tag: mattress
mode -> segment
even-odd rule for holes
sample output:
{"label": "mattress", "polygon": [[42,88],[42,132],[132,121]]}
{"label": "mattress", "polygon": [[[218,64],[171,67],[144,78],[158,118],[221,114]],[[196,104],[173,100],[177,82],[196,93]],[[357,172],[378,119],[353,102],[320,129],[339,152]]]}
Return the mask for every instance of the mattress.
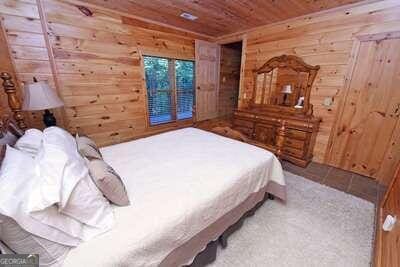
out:
{"label": "mattress", "polygon": [[195,236],[246,200],[249,196],[263,188],[269,188],[280,198],[285,198],[284,187],[285,183],[281,165],[273,154],[260,148],[194,128],[186,128],[137,140],[101,148],[104,159],[122,176],[132,204],[127,207],[114,207],[116,223],[113,229],[71,250],[63,266],[161,266],[164,259]]}

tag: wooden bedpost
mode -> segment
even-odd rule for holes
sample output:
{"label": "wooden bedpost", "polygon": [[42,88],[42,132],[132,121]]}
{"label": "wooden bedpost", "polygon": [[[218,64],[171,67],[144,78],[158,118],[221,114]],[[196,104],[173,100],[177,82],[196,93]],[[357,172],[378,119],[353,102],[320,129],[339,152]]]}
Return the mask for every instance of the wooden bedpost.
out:
{"label": "wooden bedpost", "polygon": [[283,153],[282,149],[283,149],[286,136],[286,121],[284,120],[280,120],[280,126],[277,128],[276,133],[276,155],[280,160]]}
{"label": "wooden bedpost", "polygon": [[13,117],[16,121],[17,125],[20,129],[24,130],[28,127],[27,126],[24,121],[24,117],[22,113],[22,110],[21,103],[18,98],[15,85],[10,74],[6,72],[1,72],[0,77],[3,81],[3,83],[2,84],[7,95],[8,100],[8,104],[10,108],[13,113]]}

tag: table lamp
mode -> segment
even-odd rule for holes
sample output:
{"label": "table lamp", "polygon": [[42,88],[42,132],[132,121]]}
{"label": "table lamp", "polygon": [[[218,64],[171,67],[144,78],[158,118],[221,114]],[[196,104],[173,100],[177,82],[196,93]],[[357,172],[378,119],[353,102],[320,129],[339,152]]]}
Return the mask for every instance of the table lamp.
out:
{"label": "table lamp", "polygon": [[283,103],[285,106],[287,101],[288,95],[292,93],[292,86],[290,85],[284,85],[281,92],[281,93],[285,94],[284,95]]}
{"label": "table lamp", "polygon": [[43,116],[43,120],[44,124],[48,127],[56,125],[56,119],[53,114],[48,110],[50,109],[60,107],[64,105],[63,101],[59,98],[55,91],[51,89],[47,82],[41,81],[38,82],[34,77],[34,83],[28,84],[25,89],[24,99],[23,106],[23,110],[32,111],[45,110]]}

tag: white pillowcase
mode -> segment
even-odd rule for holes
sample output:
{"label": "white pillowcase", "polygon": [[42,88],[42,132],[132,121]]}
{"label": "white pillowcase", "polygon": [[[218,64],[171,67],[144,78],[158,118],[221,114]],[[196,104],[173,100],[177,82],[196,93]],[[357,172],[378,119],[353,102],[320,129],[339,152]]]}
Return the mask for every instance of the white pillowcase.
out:
{"label": "white pillowcase", "polygon": [[87,242],[94,237],[111,229],[114,223],[114,215],[111,206],[94,184],[89,176],[85,176],[75,187],[65,207],[60,211],[58,211],[55,205],[49,207],[41,211],[32,212],[31,216],[45,224],[60,230],[71,236]]}
{"label": "white pillowcase", "polygon": [[[28,207],[31,192],[34,190],[37,183],[37,167],[33,158],[27,154],[11,147],[7,145],[6,154],[0,170],[0,213],[13,219],[25,230],[33,234],[64,245],[73,246],[77,246],[81,241],[81,239],[70,235],[65,232],[45,224],[31,216]],[[65,219],[63,214],[58,213],[60,221],[64,221],[64,227],[68,229],[74,227],[82,230],[83,226],[78,222],[71,223],[70,220]],[[54,205],[53,209],[57,210]]]}
{"label": "white pillowcase", "polygon": [[113,211],[109,202],[108,201],[94,183],[89,175],[88,175],[79,182],[71,194],[67,204],[61,212],[85,224],[105,231],[112,227],[114,220]]}
{"label": "white pillowcase", "polygon": [[42,143],[43,136],[43,132],[37,129],[30,129],[26,130],[24,135],[20,138],[19,138],[14,147],[29,154],[34,158],[37,154],[39,149]]}
{"label": "white pillowcase", "polygon": [[88,175],[88,169],[83,158],[79,154],[74,137],[66,131],[57,127],[48,127],[43,132],[43,142],[37,156],[38,170],[38,185],[33,193],[29,203],[29,211],[36,211],[42,210],[54,204],[58,204],[60,211],[64,208],[73,190],[80,180]]}

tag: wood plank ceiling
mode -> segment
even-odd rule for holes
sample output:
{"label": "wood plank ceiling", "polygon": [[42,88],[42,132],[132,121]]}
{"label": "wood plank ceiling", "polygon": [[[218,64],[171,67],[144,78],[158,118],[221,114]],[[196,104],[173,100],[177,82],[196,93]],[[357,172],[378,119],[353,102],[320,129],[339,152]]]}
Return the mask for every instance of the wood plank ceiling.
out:
{"label": "wood plank ceiling", "polygon": [[[120,0],[116,1],[106,0],[85,0],[85,2],[128,13],[135,16],[174,26],[180,28],[214,37],[232,33],[275,22],[304,15],[323,10],[357,2],[361,0],[146,0]],[[182,12],[186,12],[198,17],[196,21],[190,21],[180,17]]]}

